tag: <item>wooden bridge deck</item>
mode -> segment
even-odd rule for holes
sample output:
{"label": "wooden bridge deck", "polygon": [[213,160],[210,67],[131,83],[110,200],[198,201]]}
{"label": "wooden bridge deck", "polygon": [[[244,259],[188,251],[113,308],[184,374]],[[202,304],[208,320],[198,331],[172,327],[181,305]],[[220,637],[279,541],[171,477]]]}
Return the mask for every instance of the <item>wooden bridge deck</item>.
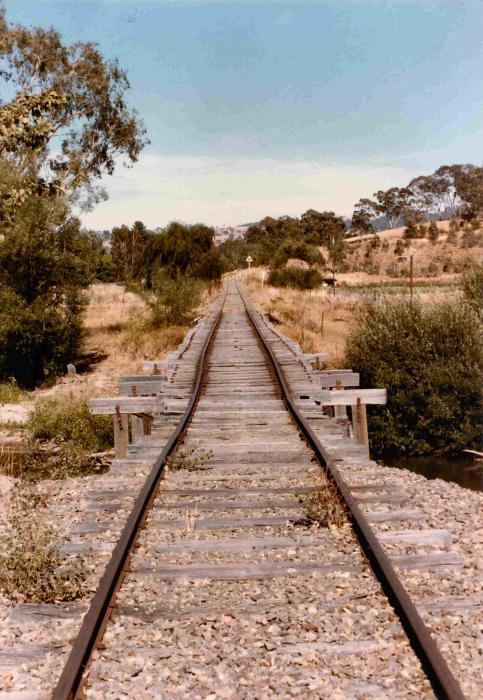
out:
{"label": "wooden bridge deck", "polygon": [[[144,691],[155,697],[184,698],[318,697],[340,692],[344,698],[369,693],[369,697],[383,697],[389,688],[381,672],[387,658],[393,659],[391,682],[398,686],[397,676],[413,685],[419,697],[432,696],[431,688],[409,644],[401,644],[402,629],[366,561],[349,525],[327,529],[310,526],[304,520],[303,496],[325,484],[325,477],[286,409],[264,351],[248,318],[236,289],[232,285],[210,353],[202,394],[184,438],[183,449],[200,448],[211,453],[203,469],[195,472],[169,471],[148,515],[103,640],[102,649],[96,651],[86,690],[88,697],[115,697],[116,692],[132,697]],[[339,426],[307,406],[318,434],[325,436],[327,452],[343,453],[343,440]],[[312,379],[287,347],[274,339],[288,382],[306,386]],[[380,489],[372,496],[377,505],[406,502],[406,495]],[[363,460],[372,471],[363,447],[347,442],[348,470],[355,460]],[[146,440],[146,450],[157,440],[155,434]]]}
{"label": "wooden bridge deck", "polygon": [[[201,448],[208,455],[198,471],[167,470],[131,552],[102,640],[97,646],[84,678],[83,691],[88,698],[299,698],[429,698],[435,695],[396,615],[362,550],[348,519],[339,526],[319,527],[307,521],[304,500],[327,487],[326,477],[286,406],[270,360],[247,314],[236,286],[231,280],[220,323],[210,346],[201,394],[183,439],[182,451]],[[429,622],[446,613],[462,615],[481,610],[481,599],[461,596],[455,583],[464,563],[452,544],[452,535],[413,504],[413,495],[368,457],[366,448],[349,437],[344,422],[327,416],[308,398],[321,388],[298,348],[252,309],[254,319],[281,370],[292,399],[317,438],[327,465],[334,466],[353,500],[366,516],[371,528],[403,580],[412,585],[415,573],[424,579],[423,595],[415,585],[418,608]],[[161,412],[155,418],[151,434],[135,438],[123,459],[114,460],[112,469],[85,492],[64,552],[87,552],[102,567],[151,468],[188,405],[196,376],[196,363],[216,320],[213,313],[188,335],[180,355],[162,367],[171,379],[157,399]],[[28,624],[43,616],[60,631],[52,644],[27,643],[0,653],[0,672],[52,668],[52,684],[58,676],[72,640],[68,630],[72,619],[77,625],[86,605],[18,606],[12,614],[12,624]],[[450,662],[464,680],[456,646],[451,651]],[[435,627],[447,651],[447,630]],[[128,395],[131,376],[122,381],[121,392]],[[22,688],[30,687],[21,672]],[[25,700],[39,700],[26,691]]]}

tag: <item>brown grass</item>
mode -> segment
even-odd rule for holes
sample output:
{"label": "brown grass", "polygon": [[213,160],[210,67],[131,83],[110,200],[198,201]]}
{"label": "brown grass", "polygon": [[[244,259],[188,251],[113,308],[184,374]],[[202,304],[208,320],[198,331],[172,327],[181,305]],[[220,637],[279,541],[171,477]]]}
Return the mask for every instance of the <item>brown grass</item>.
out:
{"label": "brown grass", "polygon": [[73,382],[67,383],[63,380],[42,395],[56,395],[60,393],[95,395],[117,393],[117,385],[119,374],[139,374],[141,362],[146,359],[162,359],[181,342],[188,328],[183,326],[174,326],[156,330],[149,325],[148,311],[142,298],[131,292],[127,292],[121,284],[93,284],[88,291],[88,300],[83,323],[85,333],[81,353],[92,360],[88,372],[79,373]]}
{"label": "brown grass", "polygon": [[344,525],[348,522],[346,509],[336,488],[333,483],[325,479],[320,479],[316,489],[312,492],[299,497],[299,499],[302,505],[306,524],[327,528],[332,527],[340,527]]}
{"label": "brown grass", "polygon": [[[459,281],[460,275],[459,269],[465,260],[481,260],[483,243],[483,229],[479,229],[474,236],[474,245],[468,247],[465,243],[465,234],[463,228],[456,234],[455,241],[448,240],[449,221],[436,222],[440,233],[437,243],[432,243],[427,237],[412,239],[401,255],[396,255],[394,251],[397,241],[404,238],[405,227],[378,232],[378,237],[387,249],[380,248],[376,250],[371,249],[370,243],[373,238],[372,234],[347,239],[347,261],[350,271],[336,274],[338,280],[349,285],[379,282],[394,282],[407,280],[410,256],[413,255],[414,269],[414,276],[416,280],[428,282],[435,281],[452,283]],[[396,268],[401,274],[400,279],[387,274],[390,267]]]}
{"label": "brown grass", "polygon": [[346,340],[352,327],[355,312],[359,306],[360,302],[357,296],[334,296],[332,290],[327,289],[302,291],[285,288],[275,288],[262,283],[263,268],[253,268],[246,282],[254,304],[270,315],[270,319],[283,334],[299,343],[304,352],[326,352],[331,354],[330,366],[339,366],[344,355]]}
{"label": "brown grass", "polygon": [[87,569],[82,556],[68,557],[62,555],[58,544],[63,536],[46,517],[44,510],[48,496],[42,495],[32,486],[18,485],[11,492],[9,519],[2,540],[2,551],[0,555],[0,591],[14,602],[45,603],[53,603],[76,600],[86,594],[86,585]]}

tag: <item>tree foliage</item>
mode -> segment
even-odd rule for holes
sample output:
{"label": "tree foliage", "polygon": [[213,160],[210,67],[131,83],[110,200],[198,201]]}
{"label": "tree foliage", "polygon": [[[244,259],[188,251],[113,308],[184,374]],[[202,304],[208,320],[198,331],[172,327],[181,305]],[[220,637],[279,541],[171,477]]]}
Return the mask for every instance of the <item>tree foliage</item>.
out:
{"label": "tree foliage", "polygon": [[178,272],[174,275],[167,272],[165,268],[161,268],[155,273],[153,283],[153,295],[147,297],[147,301],[150,308],[152,325],[157,328],[172,325],[189,325],[194,319],[201,303],[202,285],[200,281],[184,275]]}
{"label": "tree foliage", "polygon": [[446,302],[430,304],[409,303],[400,299],[370,303],[363,310],[352,334],[348,339],[345,363],[361,374],[361,387],[387,387],[388,401],[386,406],[369,408],[368,415],[372,451],[376,454],[393,453],[412,455],[430,453],[455,453],[478,444],[480,433],[480,392],[481,380],[480,357],[480,341],[477,318],[469,305]]}
{"label": "tree foliage", "polygon": [[225,240],[218,248],[224,272],[230,272],[242,268],[246,265],[246,260],[251,251],[248,243],[243,239]]}
{"label": "tree foliage", "polygon": [[281,217],[277,219],[267,217],[257,224],[250,226],[245,236],[246,250],[254,260],[255,264],[268,265],[275,268],[285,264],[290,257],[302,259],[311,265],[317,264],[324,266],[326,262],[318,247],[323,246],[327,249],[329,260],[334,264],[338,265],[345,255],[344,242],[346,231],[344,220],[331,212],[318,212],[314,210],[308,210],[299,219],[290,217]]}
{"label": "tree foliage", "polygon": [[30,196],[16,211],[15,217],[0,242],[0,303],[2,310],[0,325],[0,378],[14,377],[24,386],[33,386],[49,374],[65,370],[65,364],[74,357],[81,335],[80,313],[83,305],[81,289],[92,280],[100,259],[101,247],[97,235],[82,231],[79,220],[71,216],[66,202],[61,198],[52,201],[38,196]]}
{"label": "tree foliage", "polygon": [[11,209],[31,192],[95,195],[94,182],[105,173],[113,174],[117,157],[124,156],[134,163],[146,141],[144,129],[135,111],[128,107],[124,95],[129,86],[127,76],[116,60],[105,60],[97,46],[90,42],[77,42],[69,47],[63,44],[60,34],[55,29],[29,28],[7,23],[4,10],[0,8],[0,78],[5,90],[14,95],[10,103],[0,105],[0,154],[18,168],[24,179],[23,192],[13,191],[3,202],[2,218],[8,217]]}
{"label": "tree foliage", "polygon": [[322,283],[322,278],[319,272],[314,269],[302,269],[291,267],[288,268],[271,270],[268,279],[268,284],[278,287],[286,287],[304,290],[313,289],[319,287]]}
{"label": "tree foliage", "polygon": [[357,220],[369,223],[378,216],[383,216],[387,218],[389,228],[395,228],[400,220],[412,211],[412,206],[414,202],[413,194],[409,188],[392,187],[386,191],[380,190],[374,194],[374,200],[368,199],[362,199],[356,203],[354,214]]}
{"label": "tree foliage", "polygon": [[211,280],[218,279],[222,273],[222,261],[213,241],[214,233],[213,229],[202,224],[188,225],[173,222],[161,233],[149,236],[145,249],[145,256],[146,272],[149,284],[156,270],[163,268],[168,275],[175,277],[179,274],[202,280]]}
{"label": "tree foliage", "polygon": [[361,235],[373,232],[372,221],[375,215],[375,211],[370,203],[368,205],[368,200],[361,199],[355,206],[353,215],[351,221],[351,235],[361,234]]}
{"label": "tree foliage", "polygon": [[125,225],[113,228],[111,234],[111,252],[112,262],[116,270],[116,276],[118,280],[126,284],[131,284],[132,282],[141,278],[144,271],[144,248],[149,234],[146,228],[142,222],[136,221],[131,228]]}

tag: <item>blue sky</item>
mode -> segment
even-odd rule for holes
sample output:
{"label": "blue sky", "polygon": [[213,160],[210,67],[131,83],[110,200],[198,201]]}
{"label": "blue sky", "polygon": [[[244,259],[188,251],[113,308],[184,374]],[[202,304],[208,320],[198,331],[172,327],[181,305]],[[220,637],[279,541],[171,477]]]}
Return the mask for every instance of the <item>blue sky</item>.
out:
{"label": "blue sky", "polygon": [[427,173],[446,162],[483,162],[483,2],[479,0],[268,0],[153,0],[133,2],[126,0],[6,0],[7,17],[17,23],[57,27],[66,41],[91,40],[98,42],[105,55],[119,58],[131,81],[130,99],[145,121],[151,143],[135,167],[104,180],[111,199],[85,217],[85,223],[98,229],[142,219],[150,226],[163,225],[173,219],[233,225],[268,215],[298,215],[310,207],[350,215],[354,201],[381,188],[405,184],[415,175]]}

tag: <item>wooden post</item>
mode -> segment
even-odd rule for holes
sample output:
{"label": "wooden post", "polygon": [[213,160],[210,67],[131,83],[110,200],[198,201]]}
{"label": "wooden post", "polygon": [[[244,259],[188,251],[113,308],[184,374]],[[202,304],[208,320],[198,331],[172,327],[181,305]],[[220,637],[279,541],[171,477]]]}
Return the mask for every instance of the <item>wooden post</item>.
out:
{"label": "wooden post", "polygon": [[[136,415],[132,414],[131,417],[131,429],[132,443],[136,442],[139,438],[143,436],[144,432],[144,426],[142,418]],[[131,395],[136,398],[137,395],[137,387],[134,383],[131,387]]]}
{"label": "wooden post", "polygon": [[151,435],[153,419],[149,416],[147,416],[142,418],[143,424],[143,434],[146,435]]}
{"label": "wooden post", "polygon": [[116,406],[116,411],[113,417],[114,427],[114,449],[116,458],[125,458],[127,454],[127,449],[129,437],[128,427],[129,429],[128,420],[128,414],[121,414],[118,406]]}
{"label": "wooden post", "polygon": [[[337,418],[347,418],[347,410],[345,406],[334,406],[334,417]],[[342,382],[339,378],[336,381],[336,389],[339,390],[343,388],[342,386]]]}
{"label": "wooden post", "polygon": [[144,435],[144,423],[142,418],[133,414],[131,417],[131,426],[132,442],[135,443],[138,439]]}
{"label": "wooden post", "polygon": [[357,398],[357,403],[351,407],[352,411],[352,421],[354,438],[359,444],[364,445],[369,456],[369,441],[368,437],[367,414],[366,405],[362,403],[360,398]]}

